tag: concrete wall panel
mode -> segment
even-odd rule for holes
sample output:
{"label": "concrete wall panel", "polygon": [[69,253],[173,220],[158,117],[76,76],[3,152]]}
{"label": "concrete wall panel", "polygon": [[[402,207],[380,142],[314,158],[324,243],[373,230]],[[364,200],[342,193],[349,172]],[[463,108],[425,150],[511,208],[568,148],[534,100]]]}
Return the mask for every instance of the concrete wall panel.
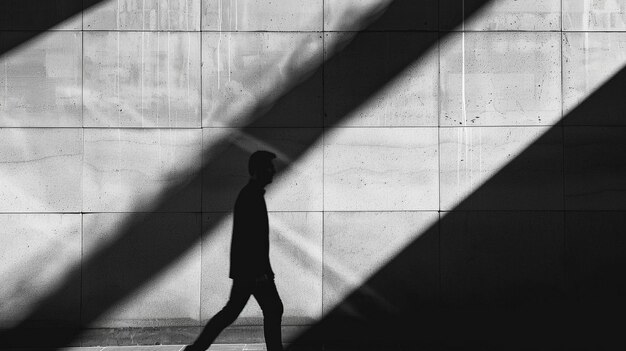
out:
{"label": "concrete wall panel", "polygon": [[622,0],[603,1],[583,0],[565,0],[563,3],[563,30],[572,31],[593,31],[597,30],[616,31],[622,31],[626,30],[626,1]]}
{"label": "concrete wall panel", "polygon": [[[200,289],[200,246],[199,242],[201,226],[199,213],[173,213],[156,216],[137,213],[100,213],[84,215],[83,252],[84,257],[82,290],[83,312],[83,322],[95,327],[162,326],[181,325],[197,325],[199,317]],[[93,321],[93,317],[110,297],[128,284],[133,284],[140,272],[152,270],[152,265],[159,263],[158,253],[176,245],[176,241],[195,242],[175,263],[158,273],[145,285],[136,287],[137,291],[115,305],[113,309]],[[128,236],[116,244],[115,250],[110,252],[114,256],[90,262],[91,257],[101,249],[119,239],[120,234]],[[129,233],[125,228],[130,222],[135,223],[133,231]]]}
{"label": "concrete wall panel", "polygon": [[[450,210],[460,205],[464,209],[479,210],[557,210],[563,208],[563,151],[561,131],[548,129],[547,127],[470,127],[466,128],[440,128],[441,170],[441,209]],[[517,158],[516,167],[499,174],[497,178],[491,179],[503,166]],[[489,185],[481,189],[480,196],[467,197],[486,181],[490,181]],[[522,159],[518,159],[520,153],[524,155]],[[534,147],[527,148],[532,142]]]}
{"label": "concrete wall panel", "polygon": [[455,33],[445,37],[441,45],[440,120],[441,125],[552,125],[561,118],[561,76],[560,35],[556,33],[508,33],[490,32],[488,33]]}
{"label": "concrete wall panel", "polygon": [[82,191],[81,179],[82,143],[83,133],[81,129],[32,128],[32,129],[9,128],[0,130],[0,212],[80,212]]}
{"label": "concrete wall panel", "polygon": [[275,152],[278,156],[274,163],[279,172],[272,183],[266,189],[267,206],[269,211],[322,211],[323,185],[323,163],[322,146],[317,140],[321,133],[321,129],[307,128],[252,128],[241,130],[230,128],[203,128],[204,148],[209,151],[205,153],[205,169],[203,173],[203,211],[232,211],[237,196],[240,190],[249,180],[248,168],[248,159],[251,153],[261,149]]}
{"label": "concrete wall panel", "polygon": [[489,306],[533,306],[534,298],[554,298],[563,292],[564,285],[563,266],[564,247],[563,232],[563,212],[471,212],[459,211],[445,214],[445,220],[441,222],[441,257],[442,295],[445,304],[467,308],[479,308]]}
{"label": "concrete wall panel", "polygon": [[592,297],[599,305],[604,301],[611,301],[616,298],[621,301],[624,290],[624,280],[614,278],[623,276],[624,270],[624,252],[626,252],[626,237],[623,233],[625,215],[623,211],[572,211],[565,214],[566,237],[566,269],[568,281],[568,288],[573,295],[579,297]]}
{"label": "concrete wall panel", "polygon": [[[339,316],[351,318],[353,311],[395,311],[410,318],[422,318],[445,302],[451,315],[461,310],[502,312],[511,306],[537,317],[530,308],[545,297],[551,304],[540,315],[580,297],[605,304],[600,310],[621,311],[610,304],[624,296],[620,258],[623,199],[624,103],[625,21],[623,0],[269,0],[104,0],[72,20],[56,23],[88,0],[10,1],[0,3],[0,225],[8,234],[0,237],[1,253],[0,326],[14,325],[46,293],[60,298],[35,313],[31,322],[70,324],[80,322],[108,343],[187,342],[225,303],[232,283],[228,277],[232,209],[237,195],[248,180],[248,156],[259,148],[276,152],[278,173],[265,195],[270,213],[271,256],[284,306],[285,341],[339,306]],[[252,300],[234,326],[219,340],[231,342],[262,341],[262,313]],[[439,328],[436,318],[424,317],[424,323],[374,324],[377,335],[411,336],[412,329]],[[57,292],[59,277],[81,262],[65,290]],[[456,322],[470,336],[461,319],[441,317],[447,331]],[[602,312],[582,313],[599,326]],[[480,313],[471,313],[468,320],[480,330]],[[358,323],[356,339],[363,340],[363,327]],[[569,295],[561,296],[565,276]],[[502,323],[513,334],[520,330]]]}
{"label": "concrete wall panel", "polygon": [[[436,40],[439,36],[435,33],[394,33],[380,32],[360,34],[355,40],[358,44],[340,52],[324,70],[324,98],[325,126],[437,126],[439,65]],[[383,78],[394,74],[400,67],[414,58],[413,53],[421,48],[428,52],[404,69],[390,82],[370,96],[372,87],[377,86]],[[326,33],[325,40],[327,60],[333,53],[332,46],[339,42],[346,41],[353,33]],[[353,111],[345,111],[346,101],[355,102],[366,100]],[[401,46],[407,50],[398,52],[388,48],[396,48]],[[376,52],[372,53],[374,47]]]}
{"label": "concrete wall panel", "polygon": [[[322,212],[269,212],[270,232],[270,259],[275,276],[275,282],[285,308],[283,325],[305,325],[313,323],[321,317],[322,307]],[[228,215],[225,221],[216,221],[222,214],[204,213],[205,237],[202,244],[202,320],[206,321],[215,315],[227,302],[232,282],[228,277],[230,264],[229,259],[232,224],[232,215]],[[252,325],[262,325],[262,312],[252,297],[235,324]]]}
{"label": "concrete wall panel", "polygon": [[620,160],[626,150],[626,127],[577,127],[565,127],[565,208],[569,210],[621,210],[626,209],[626,200],[623,195],[626,188],[626,183],[624,175],[624,162]]}
{"label": "concrete wall panel", "polygon": [[439,181],[438,183],[437,128],[339,128],[327,132],[324,139],[324,210],[332,211],[436,210],[438,206]]}
{"label": "concrete wall panel", "polygon": [[172,31],[200,31],[200,0],[104,0],[84,12],[84,30],[149,30]]}
{"label": "concrete wall panel", "polygon": [[156,127],[199,127],[201,122],[200,109],[200,33],[118,32],[85,32],[84,73],[84,125],[88,127],[139,127],[143,128]]}
{"label": "concrete wall panel", "polygon": [[323,0],[279,0],[270,2],[258,0],[202,0],[202,29],[208,31],[322,31]]}
{"label": "concrete wall panel", "polygon": [[[166,130],[158,129],[147,130],[121,129],[85,129],[85,147],[83,177],[85,189],[83,200],[83,211],[88,212],[127,212],[153,210],[158,206],[157,211],[200,211],[200,185],[199,178],[190,178],[200,168],[201,133],[199,129],[186,130],[170,129]],[[181,184],[187,184],[174,200],[168,199],[166,203],[159,203],[159,196],[170,188]]]}
{"label": "concrete wall panel", "polygon": [[[438,0],[424,0],[420,1],[404,0],[324,0],[324,31],[352,31],[357,30],[378,31],[401,30],[438,30]],[[385,16],[383,20],[365,28],[366,22],[354,20],[363,17],[374,17],[384,12]],[[370,16],[362,16],[366,13]]]}
{"label": "concrete wall panel", "polygon": [[[566,114],[576,110],[574,114],[568,116],[565,120],[566,125],[626,125],[626,120],[623,116],[623,112],[626,107],[626,100],[617,98],[618,92],[603,101],[597,101],[582,109],[578,106],[593,95],[596,90],[601,87],[626,65],[626,33],[563,33],[563,109]],[[622,89],[626,88],[621,81],[617,81],[617,84],[622,84]],[[614,86],[613,90],[621,90],[620,87]]]}
{"label": "concrete wall panel", "polygon": [[[245,126],[253,120],[262,116],[255,126],[274,127],[322,127],[322,72],[317,72],[293,93],[279,100],[280,96],[300,81],[298,70],[315,69],[322,64],[322,38],[320,33],[203,33],[203,73],[203,127]],[[271,109],[270,114],[263,114]]]}
{"label": "concrete wall panel", "polygon": [[[490,31],[513,31],[517,30],[534,31],[550,31],[561,30],[561,0],[528,0],[524,1],[510,0],[500,0],[487,2],[474,0],[459,1],[455,0],[440,0],[440,29],[447,30]],[[460,20],[471,13],[473,14],[462,24]],[[478,7],[477,12],[472,11]]]}
{"label": "concrete wall panel", "polygon": [[[25,44],[10,51],[0,57],[0,127],[82,127],[81,101],[82,87],[81,65],[82,33],[73,31],[56,31],[43,34]],[[26,32],[0,32],[0,44],[4,41],[18,41],[33,34]]]}
{"label": "concrete wall panel", "polygon": [[0,30],[16,30],[43,31],[51,29],[58,30],[82,30],[82,18],[83,0],[76,1],[58,0],[54,0],[29,2],[20,0],[2,1],[0,9]]}
{"label": "concrete wall panel", "polygon": [[342,308],[339,303],[358,287],[364,295],[383,306],[392,306],[400,301],[382,301],[377,299],[376,291],[370,291],[367,286],[362,286],[366,279],[392,259],[403,249],[414,240],[425,240],[422,255],[414,258],[420,262],[414,265],[412,272],[403,272],[405,281],[417,292],[413,297],[417,300],[435,301],[438,293],[439,280],[438,269],[438,236],[429,234],[425,239],[419,237],[438,220],[438,212],[336,212],[326,211],[324,217],[324,314],[337,307]]}
{"label": "concrete wall panel", "polygon": [[[58,288],[67,272],[79,268],[81,256],[81,216],[77,214],[0,214],[0,225],[3,229],[0,238],[1,251],[0,256],[0,277],[3,283],[0,287],[0,326],[5,327],[12,326],[21,321],[33,308],[40,298],[44,297],[49,290]],[[78,325],[80,318],[80,284],[78,282],[66,287],[58,300],[54,301],[31,320],[46,326],[59,326]]]}

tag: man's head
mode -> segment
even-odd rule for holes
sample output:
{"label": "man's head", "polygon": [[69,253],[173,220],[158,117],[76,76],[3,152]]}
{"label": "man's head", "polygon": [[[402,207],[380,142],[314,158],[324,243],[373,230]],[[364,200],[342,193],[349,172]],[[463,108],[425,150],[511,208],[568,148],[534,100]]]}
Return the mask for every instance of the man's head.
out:
{"label": "man's head", "polygon": [[255,152],[250,156],[248,164],[248,170],[250,175],[252,179],[256,180],[264,186],[272,182],[274,174],[276,173],[275,168],[272,161],[276,158],[276,154],[268,151],[259,150]]}

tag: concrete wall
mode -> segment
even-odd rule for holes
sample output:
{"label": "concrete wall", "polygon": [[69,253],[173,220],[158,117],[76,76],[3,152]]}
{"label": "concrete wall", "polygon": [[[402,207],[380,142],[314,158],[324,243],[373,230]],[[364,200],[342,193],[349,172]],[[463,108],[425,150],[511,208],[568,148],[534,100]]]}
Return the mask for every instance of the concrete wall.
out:
{"label": "concrete wall", "polygon": [[[284,326],[312,326],[420,234],[454,210],[459,215],[441,226],[421,262],[429,273],[418,277],[424,299],[443,299],[457,305],[510,299],[498,286],[509,280],[561,287],[566,278],[564,243],[570,235],[568,250],[584,250],[592,239],[566,231],[623,211],[623,168],[593,162],[597,150],[623,149],[623,116],[615,110],[591,123],[556,124],[626,64],[626,1],[548,0],[486,2],[471,17],[463,2],[448,0],[396,0],[382,17],[376,18],[391,2],[387,0],[195,0],[155,1],[107,0],[0,56],[0,194],[1,252],[0,321],[5,328],[24,320],[99,328],[140,327],[199,327],[221,308],[229,296],[228,261],[232,205],[239,189],[246,183],[246,155],[260,147],[277,152],[280,174],[266,193],[271,228],[271,258],[285,307]],[[521,163],[517,176],[491,187],[489,193],[459,204],[539,138],[541,147],[531,149],[543,164]],[[235,325],[262,325],[261,309],[251,300]],[[486,218],[495,219],[494,229],[517,223],[507,236],[477,236]],[[23,35],[16,26],[0,29],[0,39]],[[34,306],[56,288],[66,292],[46,301],[43,308]],[[619,236],[596,245],[617,246],[624,240]],[[533,232],[552,234],[519,241],[513,240]],[[502,257],[521,264],[500,265]],[[594,253],[578,253],[592,262]],[[541,181],[525,182],[539,173]],[[601,179],[590,187],[588,178]],[[118,239],[133,234],[137,240]],[[175,255],[163,255],[173,246]]]}

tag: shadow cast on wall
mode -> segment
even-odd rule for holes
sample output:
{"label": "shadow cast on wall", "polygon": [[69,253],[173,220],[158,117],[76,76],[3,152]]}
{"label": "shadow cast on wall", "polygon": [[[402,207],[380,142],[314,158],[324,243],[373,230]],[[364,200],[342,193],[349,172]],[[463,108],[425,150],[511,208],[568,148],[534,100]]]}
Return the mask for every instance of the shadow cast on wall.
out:
{"label": "shadow cast on wall", "polygon": [[52,0],[48,1],[28,0],[7,0],[0,3],[0,32],[3,32],[0,38],[0,56],[36,37],[46,31],[75,16],[79,15],[85,10],[103,1],[104,0]]}
{"label": "shadow cast on wall", "polygon": [[[188,201],[202,184],[205,201],[211,202],[213,207],[231,208],[239,189],[247,180],[246,164],[251,151],[243,147],[237,138],[223,138],[202,153],[203,167],[162,191],[149,210],[127,219],[113,239],[82,259],[81,265],[67,272],[57,288],[47,294],[22,322],[0,334],[0,347],[61,347],[76,344],[77,339],[84,329],[156,276],[201,240],[227,213],[215,213],[208,227],[201,228],[199,237],[189,230],[191,226],[202,226],[200,219],[182,215],[164,223],[163,213],[169,212],[173,205]],[[369,35],[363,33],[357,35],[340,53],[326,62],[269,107],[262,104],[246,120],[253,121],[239,130],[239,134],[248,136],[270,149],[279,152],[287,160],[296,160],[321,138],[325,128],[331,128],[349,113],[398,76],[403,70],[436,44],[438,38],[436,32],[417,36],[417,40],[401,40],[396,36],[387,34]],[[42,15],[35,1],[9,2],[13,12],[26,14],[18,21],[9,17],[3,18],[3,23],[14,28],[41,28],[27,33],[21,39],[3,43],[4,53],[87,7],[87,1],[82,8],[78,2],[59,2],[55,15],[38,24]],[[306,113],[302,114],[302,101],[316,101],[323,92],[321,82],[324,72],[341,72],[345,84],[341,94],[347,94],[333,106],[335,112],[333,121],[324,123],[322,109],[313,107]],[[434,1],[421,3],[405,0],[399,0],[392,3],[387,11],[375,20],[371,28],[388,23],[410,23],[410,15],[426,8],[432,10]],[[78,320],[56,322],[66,311],[68,296],[76,296],[76,291],[80,291],[82,300],[89,299],[89,306],[83,303]],[[297,138],[276,137],[266,126],[278,125],[285,126],[285,120],[294,121],[289,126],[296,130]],[[283,172],[291,165],[277,160],[277,173]],[[464,12],[468,16],[488,0],[483,0]],[[360,64],[342,73],[356,56]],[[224,170],[229,170],[233,177],[224,177]],[[30,10],[35,14],[30,20],[27,15]],[[187,343],[193,340],[193,336],[186,336]],[[98,2],[90,1],[89,6]]]}
{"label": "shadow cast on wall", "polygon": [[626,86],[626,69],[623,69],[463,201],[450,212],[442,212],[440,221],[428,229],[363,284],[367,289],[357,289],[293,344],[293,348],[320,343],[343,350],[384,349],[407,349],[502,350],[619,349],[626,346],[622,334],[626,324],[621,316],[626,312],[626,254],[625,217],[626,127],[620,119],[626,107],[622,94]]}
{"label": "shadow cast on wall", "polygon": [[[619,325],[610,323],[608,318],[624,312],[619,297],[623,290],[618,267],[622,260],[624,243],[619,234],[622,220],[618,212],[597,212],[584,216],[563,209],[494,215],[502,201],[523,203],[526,209],[545,208],[545,200],[564,195],[564,208],[582,194],[552,176],[559,167],[589,188],[610,191],[621,186],[619,178],[611,178],[614,186],[606,187],[605,176],[624,169],[620,162],[621,129],[589,128],[570,124],[602,125],[599,110],[620,113],[619,88],[624,86],[625,74],[621,73],[584,103],[451,212],[443,215],[441,222],[429,229],[368,281],[367,285],[397,309],[384,308],[358,290],[294,343],[293,347],[322,343],[356,347],[390,341],[460,349],[481,346],[505,345],[511,347],[551,348],[562,343],[573,345],[611,343]],[[83,261],[82,265],[67,273],[62,284],[43,299],[24,322],[0,335],[1,346],[70,346],[81,332],[81,325],[33,329],[37,321],[57,312],[68,290],[82,285],[84,271],[100,272],[92,289],[98,292],[89,310],[82,310],[81,324],[88,325],[150,280],[202,238],[187,233],[188,221],[170,222],[164,231],[161,216],[174,203],[182,201],[201,183],[211,198],[231,206],[239,187],[223,184],[230,182],[243,184],[244,178],[225,179],[217,170],[242,165],[232,173],[244,175],[249,152],[230,140],[223,140],[205,152],[202,170],[164,190],[150,212],[130,219],[114,240]],[[335,108],[339,117],[344,116],[368,99],[439,40],[435,34],[410,43],[385,34],[371,36],[361,32],[348,46],[305,81],[281,98],[269,111],[255,112],[255,121],[241,131],[280,151],[290,159],[296,160],[323,135],[319,114],[306,115],[317,120],[299,120],[302,126],[320,125],[319,129],[305,133],[295,143],[273,138],[263,127],[283,114],[300,115],[296,101],[313,92],[322,92],[314,87],[323,74],[347,66],[341,61],[361,53],[361,63],[343,74],[349,86],[356,87]],[[401,23],[422,7],[413,1],[398,1],[373,24],[397,21]],[[559,194],[544,194],[526,191],[546,182]],[[469,16],[488,1],[466,1],[465,15]],[[385,69],[374,72],[371,67],[385,61]],[[283,172],[290,164],[279,164],[278,171]],[[3,53],[20,43],[3,46]],[[394,52],[389,62],[385,52]],[[597,163],[599,171],[587,167]],[[599,142],[585,142],[585,137]],[[213,228],[202,228],[204,234]],[[372,49],[386,47],[386,51]]]}

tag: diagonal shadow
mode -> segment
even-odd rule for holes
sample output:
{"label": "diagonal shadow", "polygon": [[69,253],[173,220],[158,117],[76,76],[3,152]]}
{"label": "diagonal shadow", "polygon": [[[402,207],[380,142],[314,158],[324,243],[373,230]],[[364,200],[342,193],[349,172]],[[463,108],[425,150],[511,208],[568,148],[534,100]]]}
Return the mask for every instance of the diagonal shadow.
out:
{"label": "diagonal shadow", "polygon": [[[623,338],[626,284],[626,238],[624,234],[626,201],[626,163],[623,156],[626,151],[626,126],[623,119],[626,103],[622,97],[626,84],[626,68],[618,73],[453,209],[442,213],[439,220],[363,283],[368,289],[357,289],[327,314],[323,319],[294,342],[292,349],[311,344],[324,344],[327,350],[492,350],[596,350],[623,349],[626,345]],[[393,307],[380,303],[381,298]]]}
{"label": "diagonal shadow", "polygon": [[[225,139],[219,141],[209,150],[204,151],[202,168],[176,184],[164,189],[148,212],[135,216],[122,226],[116,238],[88,257],[84,257],[81,266],[68,271],[57,288],[44,297],[22,323],[0,334],[0,347],[60,347],[72,344],[81,332],[81,326],[89,325],[149,281],[203,238],[185,232],[189,227],[188,218],[183,217],[164,224],[163,214],[171,209],[172,204],[185,203],[203,183],[204,192],[227,208],[231,207],[239,187],[224,187],[223,179],[214,170],[233,168],[229,165],[245,165],[250,151],[241,148],[238,143]],[[397,36],[380,33],[373,35],[359,33],[340,53],[329,60],[306,79],[283,96],[267,111],[252,111],[252,122],[240,130],[246,135],[252,136],[275,150],[279,150],[289,160],[296,160],[322,137],[324,130],[308,128],[298,135],[297,142],[290,142],[272,135],[265,126],[273,124],[273,119],[285,114],[300,116],[302,106],[296,102],[308,97],[313,101],[312,92],[319,92],[318,85],[324,70],[338,72],[345,67],[345,53],[362,55],[363,67],[345,72],[342,79],[357,90],[334,104],[335,117],[324,126],[331,128],[349,113],[402,73],[404,69],[436,44],[439,39],[435,33],[417,35],[417,40],[400,40]],[[37,328],[47,316],[63,313],[60,302],[84,281],[83,272],[101,272],[94,280],[91,289],[99,292],[89,308],[81,310],[81,325],[72,322],[53,328]],[[375,28],[386,23],[410,23],[412,14],[433,5],[409,0],[396,0],[369,28]],[[303,126],[319,125],[319,114],[306,114],[292,126],[296,129]],[[466,1],[465,19],[476,12],[487,0]],[[462,9],[449,5],[460,22]],[[291,164],[278,163],[278,172],[284,172]],[[218,223],[227,213],[215,214],[212,223]],[[4,51],[19,44],[15,42],[4,46]],[[209,233],[213,227],[202,228],[202,233]],[[168,233],[162,234],[165,225]],[[237,174],[246,174],[243,169]],[[29,6],[34,6],[34,2],[28,2]],[[69,14],[76,9],[72,6]]]}
{"label": "diagonal shadow", "polygon": [[[609,317],[623,316],[623,269],[624,240],[621,236],[622,216],[616,212],[581,211],[607,208],[600,206],[585,207],[588,191],[618,194],[613,200],[620,209],[619,191],[610,189],[621,186],[620,179],[607,183],[606,174],[622,172],[623,131],[619,128],[585,127],[572,125],[602,125],[605,118],[619,116],[624,109],[620,97],[626,78],[623,71],[564,119],[565,127],[551,130],[445,217],[370,279],[366,284],[401,308],[402,314],[393,314],[357,291],[345,301],[358,315],[346,314],[344,307],[334,311],[295,344],[323,340],[328,343],[342,342],[354,347],[356,339],[370,345],[391,340],[462,349],[486,348],[504,345],[510,348],[554,349],[564,347],[596,349],[603,345],[614,345],[616,333],[624,326]],[[155,212],[128,226],[119,241],[103,249],[85,264],[108,266],[113,273],[122,268],[126,276],[121,286],[114,286],[120,276],[103,277],[102,286],[111,292],[86,319],[95,318],[150,278],[193,244],[193,239],[176,241],[159,238],[149,251],[161,262],[149,262],[150,267],[120,267],[119,259],[137,252],[122,252],[152,240],[150,223],[157,223],[159,209],[164,209],[168,200],[181,199],[188,184],[168,189]],[[564,165],[568,175],[565,190],[566,208],[576,210],[561,215],[563,231],[542,213],[526,212],[502,219],[488,211],[502,208],[503,192],[507,192],[506,201],[523,203],[525,209],[546,209],[544,202],[555,197],[535,193],[531,197],[526,190],[548,183],[559,190],[559,183],[550,174],[559,166],[558,147],[564,141],[566,149]],[[29,339],[16,339],[27,323],[2,336],[10,344],[67,345],[79,330],[71,328],[46,334],[29,332]],[[471,263],[478,253],[461,241],[466,236],[491,243],[493,252],[503,252],[519,261],[497,256],[479,264]],[[486,268],[499,265],[513,278],[487,288],[469,279],[459,286],[451,277],[468,275],[479,281],[498,275]],[[230,161],[229,153],[245,160],[245,153],[232,144],[223,143],[221,157],[213,155],[207,164],[211,166]],[[61,288],[49,296],[31,316],[32,320],[63,297],[65,290]],[[64,284],[65,289],[80,281],[80,270],[69,273]],[[517,272],[520,262],[532,266],[529,272]],[[440,256],[433,262],[432,247],[441,248]],[[519,223],[537,222],[520,233]],[[540,254],[524,261],[526,252],[536,252],[539,247]],[[290,156],[298,157],[303,151],[287,150]],[[185,184],[202,181],[199,175]],[[316,141],[312,135],[304,144]],[[374,92],[377,88],[373,85],[366,91]],[[414,48],[411,53],[424,52]],[[259,130],[248,129],[253,134]]]}
{"label": "diagonal shadow", "polygon": [[0,38],[0,56],[10,51],[27,42],[42,33],[75,16],[79,15],[85,10],[99,3],[104,0],[50,0],[46,1],[32,0],[5,0],[0,3],[0,31],[18,31],[12,35],[5,35]]}

